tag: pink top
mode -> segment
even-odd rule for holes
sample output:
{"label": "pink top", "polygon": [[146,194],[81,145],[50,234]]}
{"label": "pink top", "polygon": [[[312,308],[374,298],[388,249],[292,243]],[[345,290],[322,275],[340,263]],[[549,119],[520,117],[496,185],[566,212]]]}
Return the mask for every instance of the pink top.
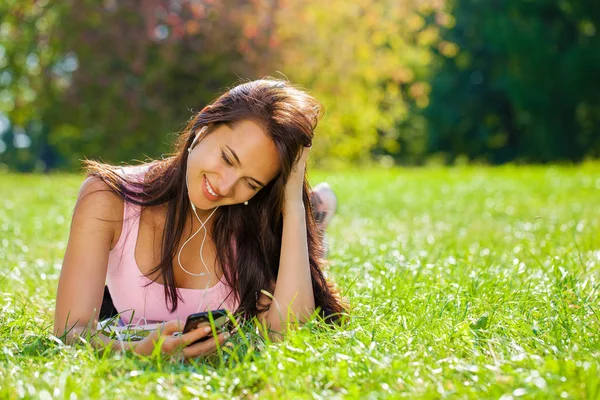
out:
{"label": "pink top", "polygon": [[[183,300],[179,300],[177,310],[172,313],[166,308],[165,300],[164,285],[150,280],[140,270],[135,259],[135,249],[138,236],[141,207],[125,201],[123,228],[117,243],[109,254],[107,277],[107,284],[115,307],[120,313],[122,323],[136,325],[153,323],[177,319],[185,321],[188,315],[199,312],[224,308],[234,312],[238,306],[231,288],[227,284],[224,277],[215,285],[206,289],[200,289],[178,288],[177,290]],[[126,172],[137,175],[142,180],[147,169],[145,165]]]}

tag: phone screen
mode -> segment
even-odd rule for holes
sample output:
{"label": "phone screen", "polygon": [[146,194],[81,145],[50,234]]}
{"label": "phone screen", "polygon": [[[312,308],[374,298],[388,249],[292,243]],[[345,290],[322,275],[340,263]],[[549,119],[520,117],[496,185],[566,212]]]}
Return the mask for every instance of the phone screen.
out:
{"label": "phone screen", "polygon": [[[209,313],[211,313],[213,318],[215,327],[218,333],[224,330],[228,327],[230,321],[225,309],[211,311],[194,314],[192,314],[187,318],[183,333],[184,334],[202,325],[210,326]],[[205,341],[209,339],[212,335],[210,334],[194,342],[193,344]]]}

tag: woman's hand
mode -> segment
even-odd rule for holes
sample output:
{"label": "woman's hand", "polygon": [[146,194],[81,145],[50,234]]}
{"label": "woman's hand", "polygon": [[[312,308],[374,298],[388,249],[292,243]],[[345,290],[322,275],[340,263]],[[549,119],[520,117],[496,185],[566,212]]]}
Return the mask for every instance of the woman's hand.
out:
{"label": "woman's hand", "polygon": [[304,147],[300,159],[296,162],[292,168],[292,172],[286,185],[285,192],[285,201],[286,205],[291,204],[303,204],[302,195],[304,179],[306,168],[306,162],[311,150],[311,147]]}
{"label": "woman's hand", "polygon": [[[185,359],[208,355],[216,350],[216,342],[214,338],[196,344],[190,345],[190,344],[206,336],[212,336],[212,332],[209,324],[202,324],[197,328],[179,336],[174,336],[174,333],[182,331],[184,324],[179,320],[172,320],[165,323],[158,329],[152,332],[145,338],[135,345],[134,351],[139,354],[150,355],[154,350],[156,345],[160,345],[161,353],[175,356],[182,355]],[[229,332],[222,332],[217,337],[220,347],[229,337]]]}

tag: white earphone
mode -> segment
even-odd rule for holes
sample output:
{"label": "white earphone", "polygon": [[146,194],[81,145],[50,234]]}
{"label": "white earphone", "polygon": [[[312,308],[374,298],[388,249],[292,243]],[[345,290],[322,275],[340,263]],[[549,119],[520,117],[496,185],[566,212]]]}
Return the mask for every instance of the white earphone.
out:
{"label": "white earphone", "polygon": [[200,136],[207,128],[207,126],[204,126],[197,134],[193,141],[188,149],[188,153],[191,153],[192,150],[198,140]]}
{"label": "white earphone", "polygon": [[[187,150],[190,154],[192,150],[195,146],[201,135],[205,132],[208,127],[204,126],[196,135],[190,146]],[[186,169],[186,184],[188,191],[188,198],[189,196],[189,189],[188,176],[187,167]],[[194,213],[196,212],[196,208],[190,198],[190,203]]]}
{"label": "white earphone", "polygon": [[[193,211],[201,226],[192,236],[185,241],[178,253],[177,259],[180,267],[183,271],[192,276],[203,276],[210,273],[210,272],[203,258],[203,248],[207,234],[206,224],[220,206],[215,207],[215,208],[204,222],[202,222],[197,213],[196,208],[189,195],[189,190],[188,169],[186,166],[186,188],[188,192],[188,197]],[[186,270],[181,263],[180,258],[181,253],[185,245],[197,235],[204,228],[204,235],[200,249],[200,258],[207,272],[196,273],[192,273]],[[197,134],[187,150],[190,154],[200,138],[209,127],[204,126]],[[205,290],[208,289],[211,280],[209,278]],[[199,304],[198,311],[199,311],[205,301]],[[248,205],[248,201],[244,201],[244,205]],[[206,296],[206,291],[203,297]]]}
{"label": "white earphone", "polygon": [[[191,207],[196,217],[201,225],[199,229],[189,238],[184,243],[178,253],[178,257],[177,257],[179,265],[183,271],[193,276],[203,276],[210,272],[209,271],[207,266],[203,259],[203,247],[206,239],[207,231],[205,225],[215,212],[218,208],[218,206],[214,209],[207,219],[203,222],[199,217],[196,210],[196,207],[189,196],[189,189],[188,172],[186,167],[186,187],[188,191],[188,197],[190,201]],[[200,257],[202,262],[206,269],[206,273],[202,272],[197,274],[187,271],[182,265],[180,260],[180,256],[183,249],[185,245],[199,233],[203,228],[205,232],[204,237],[201,245],[200,252]],[[204,126],[196,135],[192,143],[188,149],[188,153],[190,153],[202,134],[206,131],[207,127],[208,126]]]}

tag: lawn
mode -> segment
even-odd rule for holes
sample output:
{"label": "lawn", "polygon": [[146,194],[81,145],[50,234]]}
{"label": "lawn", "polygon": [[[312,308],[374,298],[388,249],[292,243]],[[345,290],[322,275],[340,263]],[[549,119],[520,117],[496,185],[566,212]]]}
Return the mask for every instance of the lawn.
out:
{"label": "lawn", "polygon": [[3,175],[0,179],[0,288],[2,312],[0,316],[0,398],[232,398],[495,398],[600,398],[600,163],[587,163],[581,166],[477,167],[355,170],[337,173],[315,172],[310,175],[312,184],[327,179],[339,196],[339,209],[329,232],[331,251],[327,275],[336,282],[351,308],[348,324],[335,330],[323,329],[316,320],[277,344],[246,341],[239,335],[233,337],[234,348],[193,364],[176,363],[157,356],[146,358],[94,350],[82,343],[67,347],[51,337],[57,282],[67,241],[71,213],[82,176],[72,175]]}

